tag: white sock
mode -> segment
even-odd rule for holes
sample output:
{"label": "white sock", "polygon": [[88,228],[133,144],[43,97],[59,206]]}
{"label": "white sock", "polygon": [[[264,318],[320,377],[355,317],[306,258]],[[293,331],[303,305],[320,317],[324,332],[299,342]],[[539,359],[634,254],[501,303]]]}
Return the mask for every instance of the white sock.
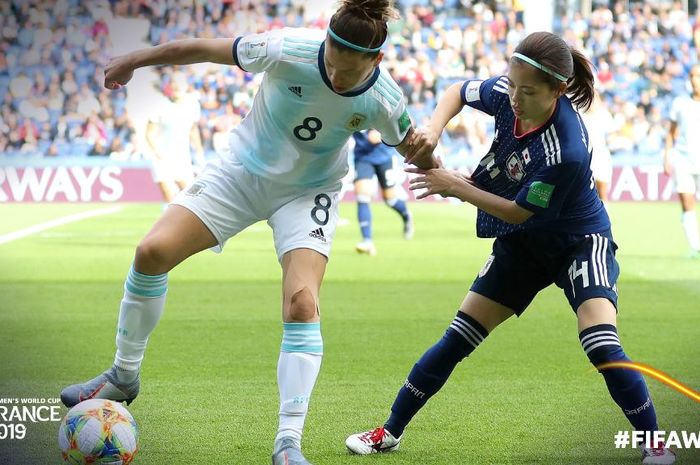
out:
{"label": "white sock", "polygon": [[126,281],[124,296],[121,302],[116,340],[117,350],[114,361],[120,381],[127,382],[133,381],[137,376],[144,354],[149,336],[156,326],[164,310],[165,300],[167,289],[167,274],[152,276],[142,274],[135,271],[132,266]]}
{"label": "white sock", "polygon": [[281,351],[278,363],[278,384],[280,396],[279,426],[276,441],[284,437],[292,438],[300,446],[303,429],[311,394],[319,372],[322,359],[323,345],[320,330],[320,323],[284,323],[284,331]]}
{"label": "white sock", "polygon": [[696,213],[693,211],[688,211],[682,213],[682,222],[686,237],[690,246],[693,251],[700,251],[700,235],[698,225],[698,221]]}

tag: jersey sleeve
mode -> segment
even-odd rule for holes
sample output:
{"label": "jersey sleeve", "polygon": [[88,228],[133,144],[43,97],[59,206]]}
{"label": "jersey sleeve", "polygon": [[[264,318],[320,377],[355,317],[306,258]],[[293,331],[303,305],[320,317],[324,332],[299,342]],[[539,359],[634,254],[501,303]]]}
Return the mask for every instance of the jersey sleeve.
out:
{"label": "jersey sleeve", "polygon": [[556,165],[546,167],[536,174],[524,185],[515,198],[517,204],[539,216],[552,219],[558,216],[564,203],[568,196],[571,188],[575,183],[581,165],[577,160]]}
{"label": "jersey sleeve", "polygon": [[395,147],[401,144],[405,138],[412,124],[409,114],[402,96],[398,103],[389,114],[387,118],[376,123],[376,128],[381,134],[382,142],[391,147]]}
{"label": "jersey sleeve", "polygon": [[247,72],[258,73],[266,71],[278,61],[280,57],[285,33],[284,29],[278,29],[261,33],[242,36],[236,38],[233,44],[232,51],[234,61],[238,67]]}
{"label": "jersey sleeve", "polygon": [[498,99],[507,94],[508,90],[507,85],[507,78],[503,75],[485,80],[469,80],[464,82],[461,88],[461,96],[462,104],[476,109],[486,113],[492,116],[495,114],[498,103]]}

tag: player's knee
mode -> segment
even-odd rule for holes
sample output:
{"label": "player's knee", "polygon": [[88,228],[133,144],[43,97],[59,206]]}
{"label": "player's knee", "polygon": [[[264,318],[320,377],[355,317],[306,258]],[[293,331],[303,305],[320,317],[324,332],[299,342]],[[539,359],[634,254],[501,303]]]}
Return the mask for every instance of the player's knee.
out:
{"label": "player's knee", "polygon": [[149,236],[142,240],[136,248],[135,259],[135,266],[139,272],[150,275],[162,274],[168,272],[172,267],[170,255],[164,242],[153,237]]}
{"label": "player's knee", "polygon": [[312,321],[318,313],[318,309],[315,297],[309,288],[305,287],[293,294],[290,301],[289,314],[289,322],[305,322]]}
{"label": "player's knee", "polygon": [[397,203],[398,202],[398,198],[394,197],[384,197],[385,204],[390,207],[394,207]]}

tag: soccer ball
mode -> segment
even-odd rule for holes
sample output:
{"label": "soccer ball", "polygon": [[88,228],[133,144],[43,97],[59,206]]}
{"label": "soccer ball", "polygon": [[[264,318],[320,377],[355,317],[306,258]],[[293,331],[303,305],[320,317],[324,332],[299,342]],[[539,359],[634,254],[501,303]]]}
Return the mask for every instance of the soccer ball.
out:
{"label": "soccer ball", "polygon": [[138,451],[138,433],[137,426],[132,416],[124,406],[116,402],[103,399],[91,399],[82,402],[70,409],[60,424],[58,435],[58,441],[62,454],[65,463],[78,465],[90,464],[129,465]]}

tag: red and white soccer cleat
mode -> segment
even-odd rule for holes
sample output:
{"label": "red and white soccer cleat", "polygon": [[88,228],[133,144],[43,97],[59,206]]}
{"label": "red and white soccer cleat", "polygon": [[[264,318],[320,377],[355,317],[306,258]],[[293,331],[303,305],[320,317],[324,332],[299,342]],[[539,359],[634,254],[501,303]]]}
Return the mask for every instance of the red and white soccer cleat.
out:
{"label": "red and white soccer cleat", "polygon": [[396,438],[388,431],[383,427],[379,427],[373,430],[352,435],[347,438],[345,443],[347,448],[353,453],[361,455],[367,455],[375,453],[382,453],[394,451],[398,449],[401,437]]}
{"label": "red and white soccer cleat", "polygon": [[642,464],[647,465],[668,465],[673,464],[676,460],[676,454],[665,446],[664,442],[659,442],[656,447],[651,448],[643,447],[642,450]]}

